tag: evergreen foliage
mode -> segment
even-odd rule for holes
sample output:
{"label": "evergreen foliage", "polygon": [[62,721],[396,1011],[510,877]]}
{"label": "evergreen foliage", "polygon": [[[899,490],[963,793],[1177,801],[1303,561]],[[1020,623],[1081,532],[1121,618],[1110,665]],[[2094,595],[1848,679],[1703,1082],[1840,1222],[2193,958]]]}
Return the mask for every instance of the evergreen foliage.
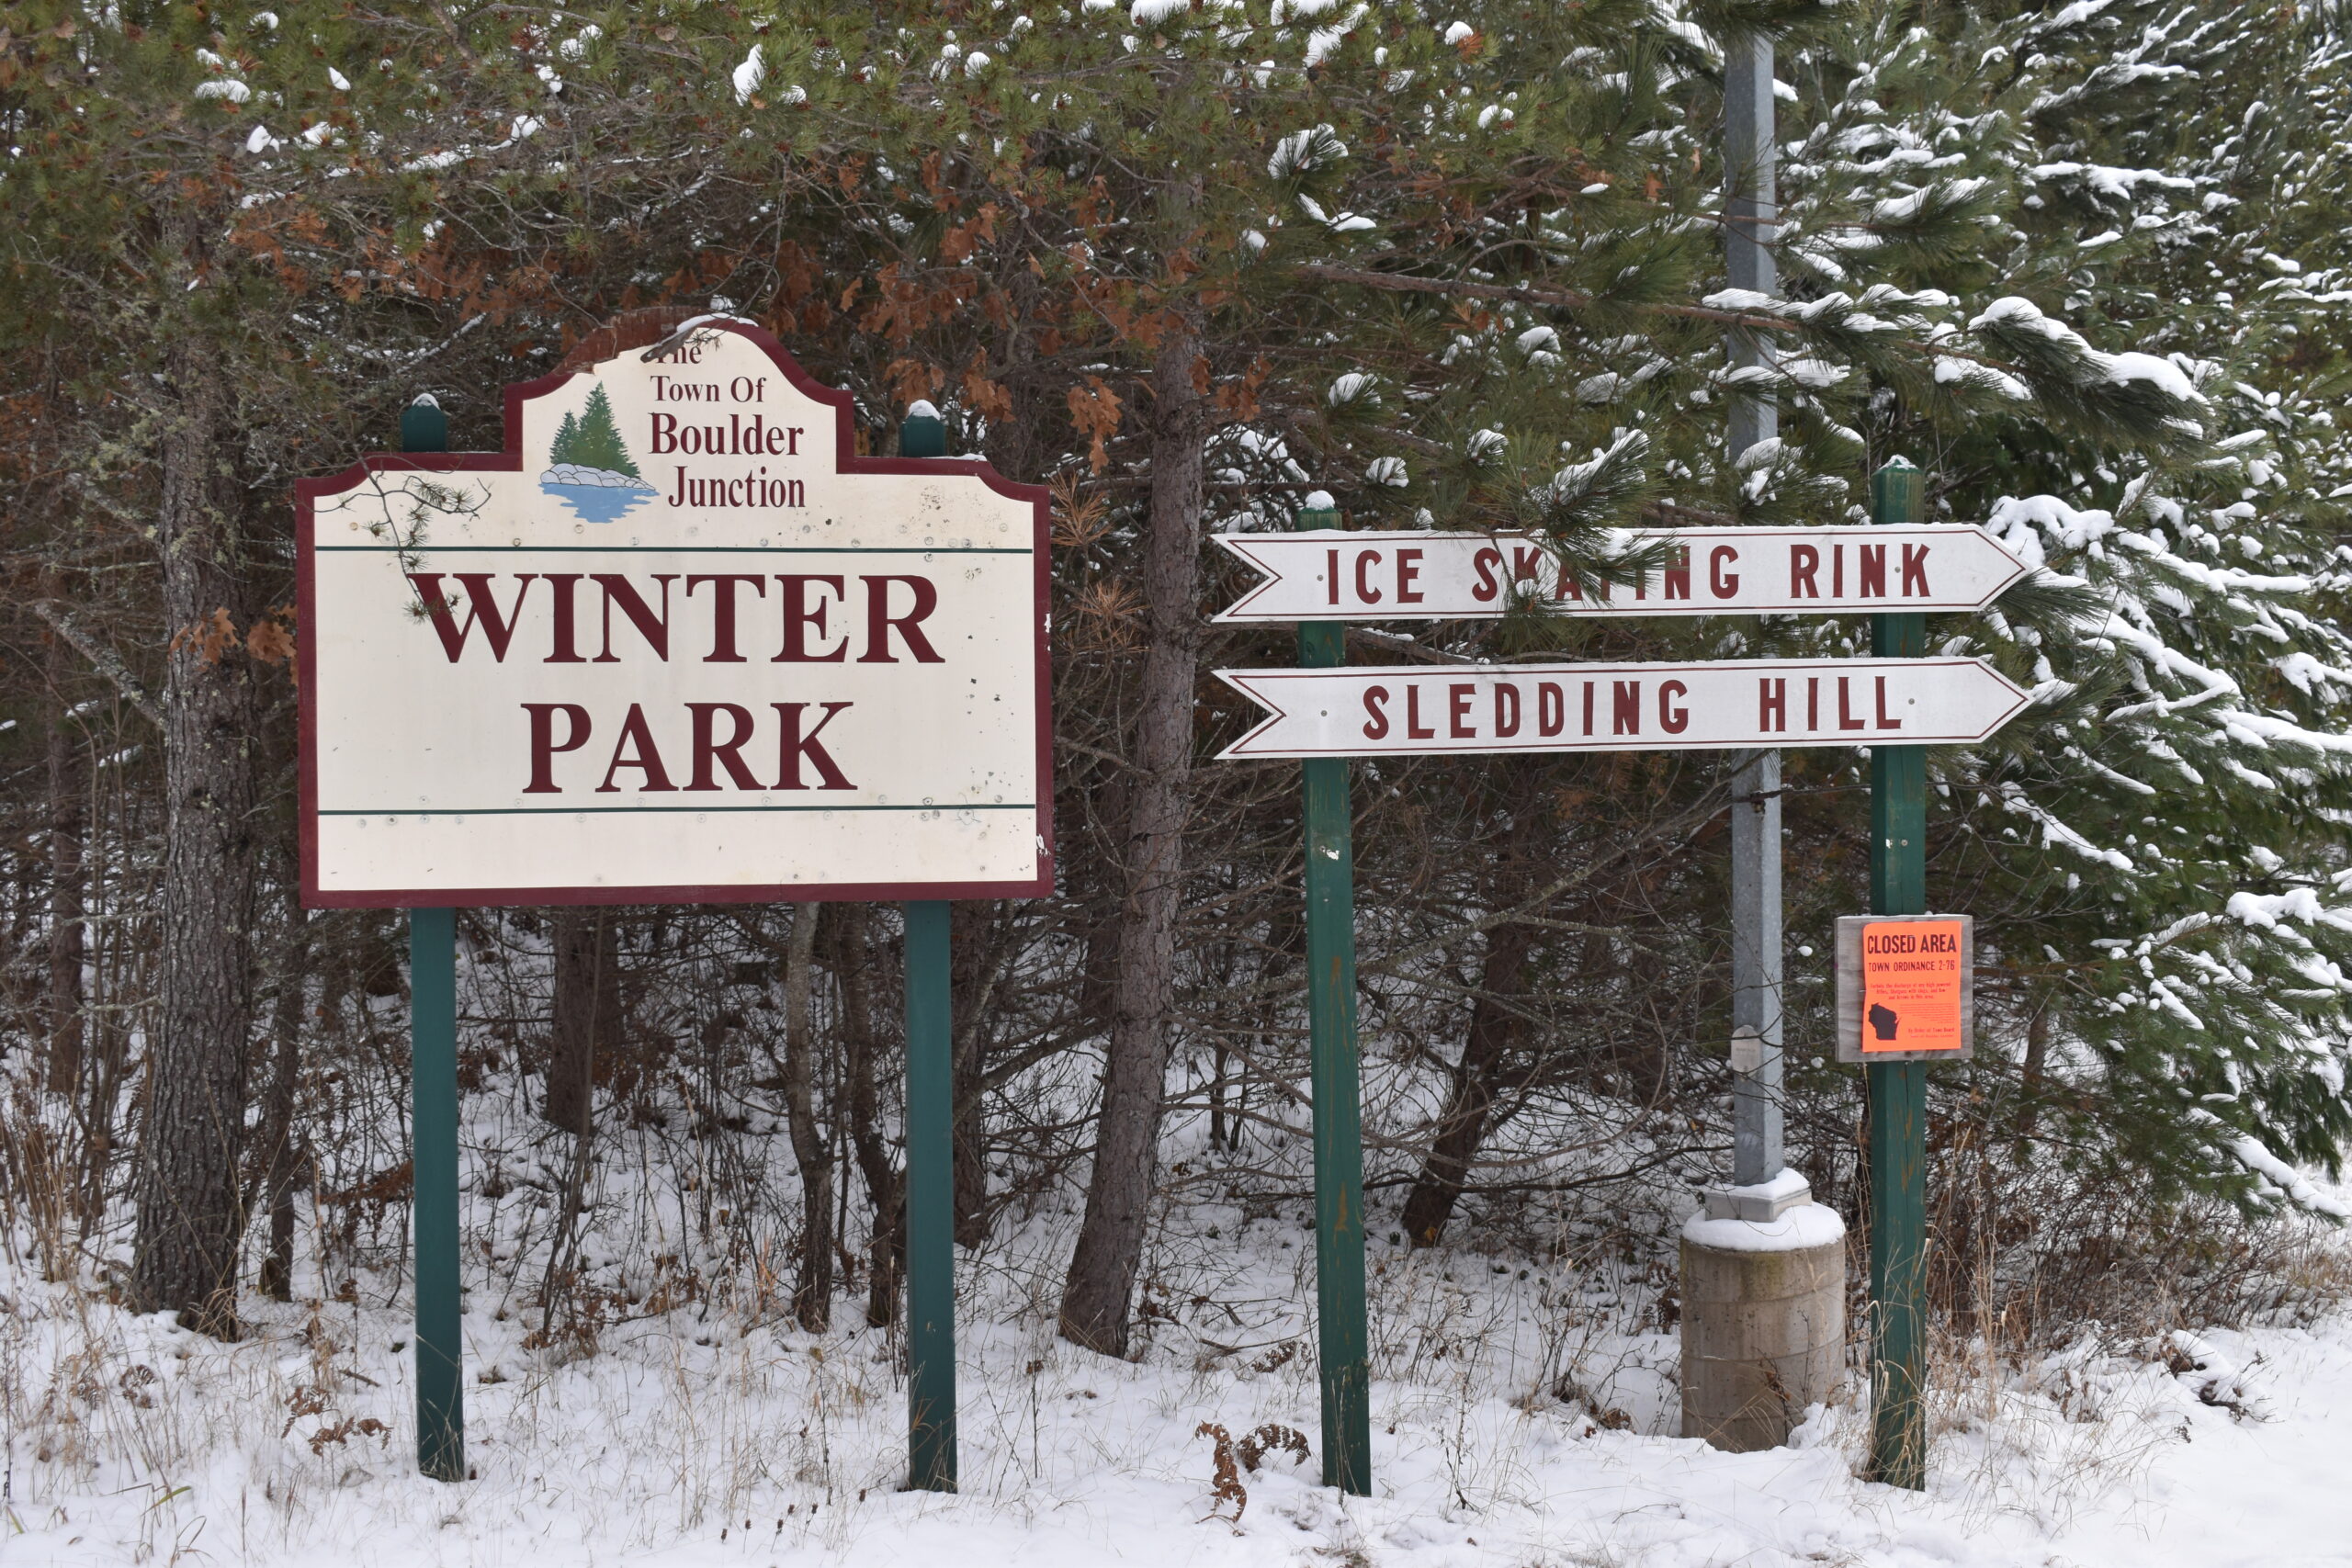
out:
{"label": "evergreen foliage", "polygon": [[579,418],[567,412],[550,446],[551,463],[583,467],[642,478],[628,453],[613,415],[604,385],[600,381],[594,389]]}
{"label": "evergreen foliage", "polygon": [[1928,466],[1939,514],[1986,521],[2020,555],[2085,589],[2098,605],[2028,623],[2011,606],[1942,629],[1946,649],[1985,652],[2040,690],[2038,714],[1976,755],[1939,755],[1932,872],[1939,907],[1996,908],[1993,984],[2018,1040],[1951,1090],[2006,1110],[2023,1160],[2055,1158],[2102,1181],[2217,1188],[2260,1203],[2300,1187],[2278,1157],[2335,1165],[2345,1132],[2346,923],[2328,903],[2343,886],[2347,773],[2338,439],[2315,391],[2335,374],[2334,353],[2311,354],[2312,311],[2269,285],[2301,267],[2272,251],[2236,127],[2257,125],[2332,43],[2254,7],[2117,6],[1865,13],[1793,62],[1809,116],[1782,171],[1795,227],[1785,315],[1871,288],[1939,293],[1911,333],[1948,352],[1924,375],[1877,366],[1845,404],[1872,455],[1906,450]]}
{"label": "evergreen foliage", "polygon": [[[499,444],[497,387],[548,373],[605,318],[643,304],[750,315],[855,403],[871,450],[915,397],[939,402],[956,449],[1057,489],[1056,646],[1063,887],[1036,905],[958,912],[966,1193],[982,1228],[1006,1181],[1055,1179],[1086,1155],[1084,1094],[1052,1075],[1104,1038],[1126,858],[1157,353],[1196,332],[1210,489],[1204,527],[1281,526],[1309,487],[1333,491],[1353,526],[1533,527],[1589,578],[1628,572],[1611,530],[1664,523],[1859,521],[1867,473],[1897,454],[1926,468],[1936,518],[1986,524],[2041,570],[1987,613],[1932,624],[1936,647],[1990,658],[2039,700],[1992,744],[1933,757],[1932,902],[1979,915],[1983,1043],[1973,1067],[1938,1075],[1939,1141],[2002,1177],[2273,1207],[2351,1134],[2352,863],[2344,434],[2347,51],[2331,16],[2212,3],[1577,5],[1118,5],[645,7],[397,17],[295,0],[271,13],[25,2],[0,39],[0,107],[19,152],[0,174],[1,485],[22,570],[106,627],[145,691],[188,628],[164,624],[149,524],[187,365],[218,378],[232,430],[214,468],[246,591],[216,655],[264,664],[266,818],[245,850],[279,886],[293,829],[290,687],[264,627],[284,625],[289,480],[375,447],[417,389],[442,393],[462,449]],[[1357,835],[1369,1053],[1395,1089],[1372,1112],[1375,1190],[1419,1181],[1454,1104],[1481,1107],[1456,1182],[1499,1214],[1544,1185],[1709,1168],[1723,1134],[1722,758],[1637,756],[1364,766]],[[1192,1103],[1241,1103],[1284,1158],[1299,1019],[1294,771],[1200,768],[1193,786],[1176,1064]],[[1850,1204],[1855,1094],[1826,1055],[1827,921],[1864,897],[1866,767],[1827,750],[1788,757],[1793,1146],[1818,1190]],[[1357,660],[1840,655],[1866,650],[1861,619],[1582,623],[1527,607],[1506,622],[1362,637]],[[1721,40],[1741,28],[1779,40],[1782,290],[1770,298],[1722,288]],[[165,841],[157,776],[129,761],[119,864],[155,866]],[[551,457],[637,476],[600,387]],[[82,1084],[93,1148],[117,1147],[139,1063]],[[1724,410],[1735,390],[1777,399],[1780,439],[1727,454]],[[1287,662],[1287,637],[1215,630],[1203,666]],[[675,1038],[729,1039],[716,980],[680,1003]],[[391,928],[343,913],[311,927],[368,963]],[[1249,716],[1204,679],[1198,756]],[[136,946],[143,883],[91,929]],[[1729,371],[1730,331],[1778,344],[1771,367]],[[18,671],[5,700],[30,718],[61,699]]]}

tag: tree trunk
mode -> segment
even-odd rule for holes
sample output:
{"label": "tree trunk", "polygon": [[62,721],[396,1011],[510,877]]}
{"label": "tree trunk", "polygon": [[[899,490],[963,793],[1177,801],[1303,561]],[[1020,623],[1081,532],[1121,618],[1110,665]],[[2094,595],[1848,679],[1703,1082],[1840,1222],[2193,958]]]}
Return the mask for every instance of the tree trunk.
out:
{"label": "tree trunk", "polygon": [[261,1268],[259,1284],[264,1293],[279,1302],[289,1301],[295,1225],[295,1189],[300,1165],[293,1129],[305,1009],[309,948],[307,917],[299,901],[299,883],[289,883],[277,993],[272,1013],[273,1060],[271,1079],[264,1107],[262,1134],[266,1160],[265,1187],[269,1220],[268,1248]]}
{"label": "tree trunk", "polygon": [[167,352],[158,519],[166,624],[171,632],[164,697],[166,829],[159,910],[158,991],[136,1186],[137,1231],[132,1294],[141,1311],[177,1310],[184,1324],[225,1338],[236,1336],[236,1267],[242,1226],[239,1168],[246,1096],[252,987],[251,943],[257,877],[256,719],[249,660],[232,636],[244,598],[236,522],[222,503],[221,367],[203,355],[200,338],[186,332]]}
{"label": "tree trunk", "polygon": [[1109,1033],[1116,993],[1118,913],[1125,901],[1123,862],[1132,815],[1130,783],[1124,768],[1097,769],[1097,784],[1086,792],[1080,808],[1086,815],[1092,852],[1074,858],[1064,875],[1069,885],[1068,895],[1080,911],[1078,923],[1084,942],[1075,1011],[1079,1028],[1091,1036]]}
{"label": "tree trunk", "polygon": [[903,1175],[893,1163],[879,1125],[878,1063],[867,967],[871,953],[866,905],[846,904],[836,907],[834,970],[841,985],[845,1056],[844,1071],[848,1127],[853,1151],[872,1205],[866,1321],[870,1326],[888,1327],[897,1320],[899,1281],[903,1272],[905,1245]]}
{"label": "tree trunk", "polygon": [[71,1095],[81,1077],[85,1035],[84,969],[85,959],[85,896],[83,857],[87,788],[83,737],[64,701],[74,676],[74,656],[62,637],[51,633],[48,657],[52,714],[48,739],[48,786],[51,812],[50,939],[47,997],[48,1047],[47,1081],[52,1091]]}
{"label": "tree trunk", "polygon": [[2051,998],[2044,995],[2029,1020],[2026,1050],[2022,1066],[2020,1102],[2016,1135],[2022,1143],[2035,1137],[2045,1084],[2047,1055],[2053,1009]]}
{"label": "tree trunk", "polygon": [[1203,497],[1204,408],[1193,377],[1202,351],[1197,326],[1187,321],[1163,337],[1153,372],[1154,413],[1148,527],[1143,566],[1148,642],[1143,668],[1134,761],[1136,773],[1124,852],[1125,897],[1118,914],[1111,1033],[1087,1205],[1058,1314],[1064,1337],[1105,1355],[1126,1355],[1132,1297],[1145,1239],[1168,1059],[1192,752],[1199,629],[1197,609],[1198,545]]}
{"label": "tree trunk", "polygon": [[829,1327],[833,1281],[833,1151],[819,1126],[812,1012],[813,953],[822,904],[809,903],[797,907],[790,936],[786,979],[786,1031],[785,1083],[788,1132],[801,1181],[803,1223],[794,1300],[795,1316],[804,1329],[818,1333]]}
{"label": "tree trunk", "polygon": [[1523,1021],[1510,1004],[1525,995],[1525,964],[1532,945],[1532,931],[1525,926],[1507,925],[1489,931],[1478,997],[1474,1005],[1463,1053],[1452,1074],[1448,1095],[1430,1145],[1402,1211],[1402,1228],[1414,1247],[1432,1247],[1440,1238],[1466,1185],[1468,1171],[1482,1145],[1498,1081],[1511,1059]]}
{"label": "tree trunk", "polygon": [[1214,1047],[1212,1077],[1206,1089],[1210,1112],[1209,1142],[1212,1151],[1227,1151],[1236,1146],[1228,1137],[1226,1094],[1230,1058],[1227,1047],[1221,1039]]}
{"label": "tree trunk", "polygon": [[[1478,996],[1474,1003],[1463,1053],[1453,1071],[1447,1097],[1428,1151],[1403,1209],[1400,1223],[1411,1247],[1429,1247],[1440,1239],[1467,1184],[1468,1173],[1488,1131],[1496,1095],[1513,1068],[1526,1024],[1520,1007],[1527,992],[1526,966],[1537,935],[1533,927],[1507,923],[1487,931]],[[1535,770],[1515,770],[1509,802],[1514,817],[1496,862],[1489,907],[1505,908],[1527,897],[1532,888],[1533,861],[1552,816]]]}
{"label": "tree trunk", "polygon": [[542,1104],[542,1118],[554,1126],[578,1134],[587,1132],[592,1118],[597,1044],[616,1043],[621,1028],[617,927],[605,911],[566,911],[554,916],[551,1043]]}

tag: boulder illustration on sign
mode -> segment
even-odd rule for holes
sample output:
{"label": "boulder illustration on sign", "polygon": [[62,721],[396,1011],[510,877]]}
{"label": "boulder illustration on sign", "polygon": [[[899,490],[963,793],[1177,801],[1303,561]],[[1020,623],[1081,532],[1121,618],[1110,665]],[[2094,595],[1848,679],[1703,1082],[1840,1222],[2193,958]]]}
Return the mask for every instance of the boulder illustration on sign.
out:
{"label": "boulder illustration on sign", "polygon": [[548,468],[541,475],[541,491],[560,500],[582,519],[599,524],[616,521],[658,493],[642,479],[620,435],[604,386],[597,384],[580,415],[566,413],[550,446]]}
{"label": "boulder illustration on sign", "polygon": [[1882,1004],[1872,1004],[1869,1010],[1869,1021],[1879,1042],[1894,1041],[1897,1038],[1898,1016],[1894,1010]]}

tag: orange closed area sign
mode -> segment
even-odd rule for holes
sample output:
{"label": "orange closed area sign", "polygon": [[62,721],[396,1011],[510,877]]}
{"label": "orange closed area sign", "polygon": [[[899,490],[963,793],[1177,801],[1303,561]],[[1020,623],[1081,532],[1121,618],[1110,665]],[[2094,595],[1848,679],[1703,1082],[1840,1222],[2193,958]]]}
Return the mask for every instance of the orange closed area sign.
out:
{"label": "orange closed area sign", "polygon": [[1862,1053],[1935,1051],[1961,1052],[1964,1045],[1962,1007],[1966,983],[1962,921],[1952,919],[1937,920],[1877,920],[1865,923],[1862,931]]}
{"label": "orange closed area sign", "polygon": [[1966,914],[1897,917],[1841,917],[1838,922],[1838,1057],[1841,1061],[1960,1059],[1971,1055],[1973,1025],[1973,921]]}

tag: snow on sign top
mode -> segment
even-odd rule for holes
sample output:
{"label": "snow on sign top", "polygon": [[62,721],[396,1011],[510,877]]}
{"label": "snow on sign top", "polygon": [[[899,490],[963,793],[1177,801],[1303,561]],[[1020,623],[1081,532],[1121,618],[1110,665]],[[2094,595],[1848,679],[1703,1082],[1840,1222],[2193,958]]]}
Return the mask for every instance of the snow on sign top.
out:
{"label": "snow on sign top", "polygon": [[1007,482],[979,461],[856,457],[851,397],[815,384],[755,325],[708,317],[583,370],[507,389],[502,453],[382,456],[299,488],[304,893],[312,907],[1010,897],[1051,888],[1046,491]]}

